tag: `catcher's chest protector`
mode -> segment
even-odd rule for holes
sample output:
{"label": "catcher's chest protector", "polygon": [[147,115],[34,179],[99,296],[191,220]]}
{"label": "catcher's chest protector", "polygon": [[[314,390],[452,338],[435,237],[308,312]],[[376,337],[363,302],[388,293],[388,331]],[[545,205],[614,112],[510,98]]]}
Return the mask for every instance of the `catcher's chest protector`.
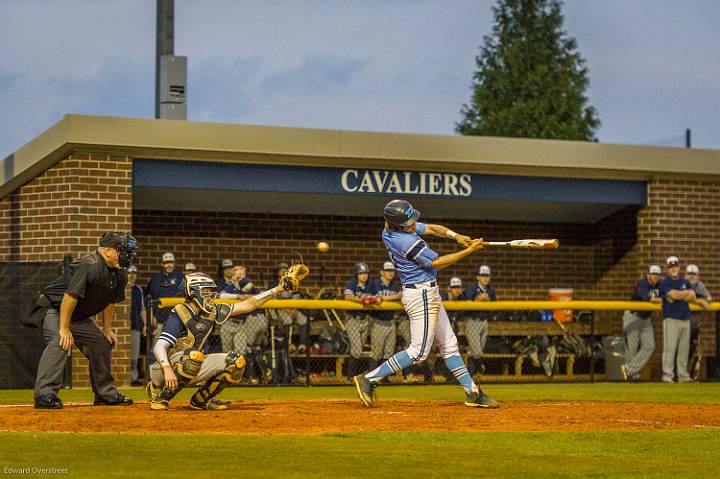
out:
{"label": "catcher's chest protector", "polygon": [[196,315],[187,304],[179,304],[175,306],[174,310],[187,329],[187,336],[178,339],[175,347],[170,350],[170,356],[176,352],[188,349],[198,350],[202,351],[203,346],[213,329],[218,312],[217,307],[212,313],[204,315]]}

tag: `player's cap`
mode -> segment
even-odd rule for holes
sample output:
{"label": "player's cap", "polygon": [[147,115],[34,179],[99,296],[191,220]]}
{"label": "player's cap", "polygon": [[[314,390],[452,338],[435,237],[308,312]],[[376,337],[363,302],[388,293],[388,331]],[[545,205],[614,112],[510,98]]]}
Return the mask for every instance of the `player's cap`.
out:
{"label": "player's cap", "polygon": [[191,262],[185,265],[184,270],[186,272],[195,272],[197,269],[195,264]]}
{"label": "player's cap", "polygon": [[137,273],[138,271],[137,267],[134,265],[130,265],[126,270],[128,274],[133,273]]}
{"label": "player's cap", "polygon": [[175,258],[173,253],[171,252],[167,252],[162,255],[161,263],[171,262],[175,262]]}
{"label": "player's cap", "polygon": [[676,256],[669,256],[666,260],[666,265],[669,267],[675,266],[679,265],[680,261],[678,257]]}
{"label": "player's cap", "polygon": [[658,265],[650,265],[649,268],[648,273],[651,274],[655,274],[660,275],[662,274],[662,270],[660,266]]}
{"label": "player's cap", "polygon": [[449,283],[450,288],[462,287],[462,282],[461,278],[457,277],[452,277],[450,280],[450,285]]}
{"label": "player's cap", "polygon": [[224,269],[225,268],[233,267],[234,265],[232,259],[223,259],[221,263],[221,267]]}
{"label": "player's cap", "polygon": [[279,262],[276,269],[279,270],[284,269],[288,269],[289,267],[288,263],[284,262]]}
{"label": "player's cap", "polygon": [[385,262],[384,262],[383,266],[382,271],[395,271],[395,267],[393,263],[389,261]]}
{"label": "player's cap", "polygon": [[689,274],[698,274],[700,273],[699,268],[698,266],[694,264],[691,264],[686,267],[686,273]]}
{"label": "player's cap", "polygon": [[489,276],[491,275],[491,271],[490,267],[486,265],[481,265],[483,266],[480,266],[478,274],[481,276]]}

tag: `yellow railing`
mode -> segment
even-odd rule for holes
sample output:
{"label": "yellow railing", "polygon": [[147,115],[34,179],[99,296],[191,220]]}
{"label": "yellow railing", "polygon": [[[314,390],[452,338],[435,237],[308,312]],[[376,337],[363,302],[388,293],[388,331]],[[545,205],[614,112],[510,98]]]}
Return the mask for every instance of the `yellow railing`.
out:
{"label": "yellow railing", "polygon": [[[627,301],[578,301],[500,301],[488,302],[460,301],[445,301],[444,306],[448,311],[462,310],[460,311],[477,310],[502,311],[565,310],[626,311],[661,311],[661,305],[647,302]],[[360,304],[343,300],[324,300],[299,299],[295,300],[270,300],[261,307],[267,309],[300,309],[321,310],[325,309],[348,310],[404,310],[400,302],[384,302],[378,305],[364,307]],[[158,303],[160,308],[167,308],[183,302],[184,298],[161,298]],[[711,311],[720,311],[720,302],[711,303]],[[224,303],[236,303],[240,300],[219,299],[215,302]],[[705,311],[699,305],[689,305],[693,311]]]}

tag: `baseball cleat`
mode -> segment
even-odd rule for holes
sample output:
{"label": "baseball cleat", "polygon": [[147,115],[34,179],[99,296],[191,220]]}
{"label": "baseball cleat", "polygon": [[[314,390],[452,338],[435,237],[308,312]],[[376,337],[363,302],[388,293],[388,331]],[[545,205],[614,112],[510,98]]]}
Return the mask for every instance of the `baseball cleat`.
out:
{"label": "baseball cleat", "polygon": [[201,410],[218,411],[225,410],[229,409],[232,404],[232,401],[223,401],[216,399],[210,399],[206,404],[198,403],[191,399],[189,405],[191,409],[196,410]]}
{"label": "baseball cleat", "polygon": [[464,405],[468,407],[476,407],[493,409],[499,407],[499,404],[479,390],[478,392],[466,393],[466,399]]}
{"label": "baseball cleat", "polygon": [[154,399],[150,401],[150,409],[153,410],[168,410],[169,408],[169,401],[165,400],[158,399]]}
{"label": "baseball cleat", "polygon": [[360,399],[364,406],[368,407],[372,407],[373,403],[376,398],[375,391],[375,386],[362,374],[353,377],[353,383],[355,384],[356,390]]}
{"label": "baseball cleat", "polygon": [[145,391],[148,398],[151,401],[155,399],[158,393],[158,392],[151,381],[149,381],[145,387]]}

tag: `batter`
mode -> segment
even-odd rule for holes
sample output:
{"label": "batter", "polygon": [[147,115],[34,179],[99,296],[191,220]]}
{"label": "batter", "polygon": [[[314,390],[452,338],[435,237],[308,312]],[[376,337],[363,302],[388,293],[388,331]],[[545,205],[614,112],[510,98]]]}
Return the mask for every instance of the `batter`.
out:
{"label": "batter", "polygon": [[[382,233],[382,239],[403,286],[401,300],[410,320],[411,339],[409,348],[397,353],[378,367],[367,373],[355,376],[353,380],[360,399],[366,407],[372,407],[376,399],[375,388],[382,379],[414,364],[419,364],[426,360],[434,341],[447,367],[464,389],[466,394],[465,405],[469,407],[498,408],[498,404],[480,390],[471,377],[459,353],[458,342],[442,303],[436,278],[438,270],[448,267],[476,251],[482,249],[482,239],[473,239],[456,233],[443,226],[419,223],[420,212],[414,209],[409,202],[402,200],[393,200],[384,207],[385,228]],[[453,238],[466,249],[440,257],[421,239],[423,235]]]}

